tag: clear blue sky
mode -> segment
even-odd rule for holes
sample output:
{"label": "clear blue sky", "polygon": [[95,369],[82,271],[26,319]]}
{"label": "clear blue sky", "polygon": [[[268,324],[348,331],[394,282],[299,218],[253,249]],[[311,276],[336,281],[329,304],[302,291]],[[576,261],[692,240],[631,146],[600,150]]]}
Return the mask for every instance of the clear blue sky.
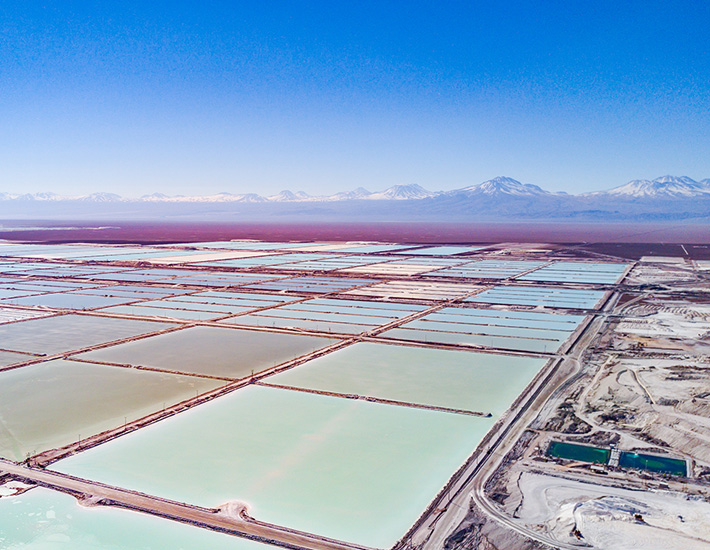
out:
{"label": "clear blue sky", "polygon": [[710,1],[539,1],[521,2],[429,1],[289,1],[101,2],[13,0],[0,6],[0,191],[115,192],[129,197],[151,192],[181,194],[254,191],[265,195],[287,188],[320,195],[363,186],[374,191],[395,184],[417,183],[430,189],[454,189],[503,174],[553,190],[583,192],[619,185],[633,178],[651,178],[666,174],[710,178]]}

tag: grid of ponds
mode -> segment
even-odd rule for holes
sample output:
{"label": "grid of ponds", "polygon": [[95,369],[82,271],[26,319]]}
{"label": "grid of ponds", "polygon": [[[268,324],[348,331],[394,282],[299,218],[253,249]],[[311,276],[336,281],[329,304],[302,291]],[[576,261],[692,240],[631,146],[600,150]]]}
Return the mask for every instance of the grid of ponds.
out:
{"label": "grid of ponds", "polygon": [[594,309],[604,295],[604,291],[570,289],[550,287],[528,286],[498,286],[471,297],[464,299],[468,302],[496,304],[535,306],[558,308]]}
{"label": "grid of ponds", "polygon": [[[545,264],[526,260],[477,260],[461,255],[480,247],[401,245],[386,243],[279,242],[231,241],[149,247],[81,245],[0,245],[0,256],[50,258],[54,261],[7,259],[0,266],[0,352],[0,456],[16,460],[114,428],[223,385],[259,374],[259,381],[56,463],[53,469],[197,505],[217,506],[229,501],[245,501],[252,516],[263,521],[372,547],[389,547],[403,535],[503,413],[544,366],[549,357],[534,354],[555,352],[585,318],[581,315],[515,310],[511,306],[579,307],[590,304],[600,293],[566,288],[502,287],[432,278],[438,275],[479,279],[510,278]],[[49,541],[62,529],[75,548],[111,547],[103,536],[142,518],[143,524],[130,539],[117,532],[114,542],[123,548],[145,539],[158,548],[178,547],[260,548],[265,546],[156,518],[100,507],[64,513],[75,501],[50,491],[35,489],[15,498],[20,515],[5,513],[8,497],[0,498],[0,543],[25,544],[28,529],[39,533],[37,541]],[[86,261],[152,261],[154,268],[82,264]],[[46,500],[55,512],[39,526],[31,514],[42,512]],[[451,300],[457,303],[405,323],[404,319]],[[396,326],[374,336],[356,336],[391,323]],[[184,263],[185,267],[158,267],[159,262]],[[163,525],[185,536],[162,535]],[[85,308],[91,313],[63,313],[59,310]],[[240,251],[264,254],[236,259]],[[211,265],[245,271],[210,270]],[[297,277],[293,270],[313,273]],[[475,347],[494,348],[485,353]]]}
{"label": "grid of ponds", "polygon": [[613,284],[617,282],[628,266],[624,264],[589,262],[556,262],[520,277],[520,280],[581,283]]}

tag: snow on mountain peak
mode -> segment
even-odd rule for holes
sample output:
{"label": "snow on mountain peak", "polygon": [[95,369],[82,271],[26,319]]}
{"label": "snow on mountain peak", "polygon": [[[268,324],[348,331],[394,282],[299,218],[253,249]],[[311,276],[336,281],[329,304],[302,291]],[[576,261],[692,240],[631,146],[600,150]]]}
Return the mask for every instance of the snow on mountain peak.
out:
{"label": "snow on mountain peak", "polygon": [[549,193],[538,186],[530,184],[524,184],[512,178],[500,176],[484,182],[455,192],[465,192],[468,194],[500,195],[529,196],[548,195]]}
{"label": "snow on mountain peak", "polygon": [[366,197],[367,199],[376,200],[397,200],[420,199],[431,197],[437,194],[429,191],[417,184],[411,184],[409,185],[395,185],[379,193],[373,193]]}
{"label": "snow on mountain peak", "polygon": [[296,201],[307,200],[312,197],[303,191],[299,191],[295,193],[289,190],[284,190],[279,193],[275,195],[268,197],[268,201],[279,202],[291,202]]}
{"label": "snow on mountain peak", "polygon": [[641,198],[664,197],[670,198],[675,197],[690,197],[710,194],[710,189],[706,183],[695,181],[688,177],[684,176],[679,177],[673,176],[664,176],[651,180],[633,180],[624,185],[612,189],[604,192],[594,193],[594,195],[603,194]]}
{"label": "snow on mountain peak", "polygon": [[98,192],[85,196],[81,197],[78,199],[87,202],[115,202],[123,200],[121,196],[117,194],[105,192]]}

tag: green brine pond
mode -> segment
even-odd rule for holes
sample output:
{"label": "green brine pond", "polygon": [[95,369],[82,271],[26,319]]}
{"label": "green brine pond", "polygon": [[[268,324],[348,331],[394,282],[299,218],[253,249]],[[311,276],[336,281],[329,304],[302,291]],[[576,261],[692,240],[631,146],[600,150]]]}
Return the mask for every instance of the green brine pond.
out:
{"label": "green brine pond", "polygon": [[609,461],[610,450],[605,448],[600,448],[587,445],[582,445],[556,441],[552,441],[549,446],[547,453],[550,456],[565,459],[592,463],[605,464]]}

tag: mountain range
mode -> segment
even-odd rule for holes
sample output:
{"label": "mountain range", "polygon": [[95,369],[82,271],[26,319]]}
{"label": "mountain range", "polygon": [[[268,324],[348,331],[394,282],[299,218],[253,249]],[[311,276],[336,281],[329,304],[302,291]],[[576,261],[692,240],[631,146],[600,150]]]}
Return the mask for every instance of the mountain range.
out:
{"label": "mountain range", "polygon": [[[51,192],[18,194],[0,192],[0,200],[35,201],[78,201],[102,203],[123,201],[128,202],[231,202],[254,203],[279,202],[328,202],[358,200],[414,200],[438,197],[475,196],[501,197],[505,196],[528,197],[557,196],[572,197],[566,193],[555,193],[547,191],[536,185],[521,183],[513,178],[500,176],[476,185],[450,191],[430,191],[416,184],[404,185],[395,185],[383,191],[371,192],[361,186],[352,191],[323,196],[313,196],[301,191],[293,192],[287,189],[273,196],[262,196],[254,193],[240,194],[225,192],[212,195],[172,196],[161,193],[156,193],[135,198],[125,198],[117,194],[101,192],[76,196],[59,195]],[[576,195],[582,197],[595,197],[676,198],[684,198],[710,195],[710,179],[697,181],[685,176],[665,176],[652,180],[633,180],[626,184],[608,190]]]}
{"label": "mountain range", "polygon": [[356,221],[391,220],[467,220],[526,219],[617,220],[676,220],[706,218],[710,216],[710,179],[696,181],[688,177],[664,176],[653,180],[635,180],[608,190],[574,195],[561,192],[550,192],[536,185],[522,183],[509,177],[497,177],[479,184],[449,191],[430,191],[416,184],[393,186],[383,191],[373,192],[361,187],[351,191],[325,196],[313,196],[301,191],[285,190],[273,196],[262,196],[254,193],[238,194],[226,192],[213,195],[173,196],[157,193],[135,198],[125,198],[113,193],[96,193],[79,196],[66,196],[49,193],[22,194],[0,193],[0,216],[12,218],[45,216],[86,218],[92,215],[143,218],[156,216],[185,218],[260,219],[271,216],[279,219],[348,220]]}

